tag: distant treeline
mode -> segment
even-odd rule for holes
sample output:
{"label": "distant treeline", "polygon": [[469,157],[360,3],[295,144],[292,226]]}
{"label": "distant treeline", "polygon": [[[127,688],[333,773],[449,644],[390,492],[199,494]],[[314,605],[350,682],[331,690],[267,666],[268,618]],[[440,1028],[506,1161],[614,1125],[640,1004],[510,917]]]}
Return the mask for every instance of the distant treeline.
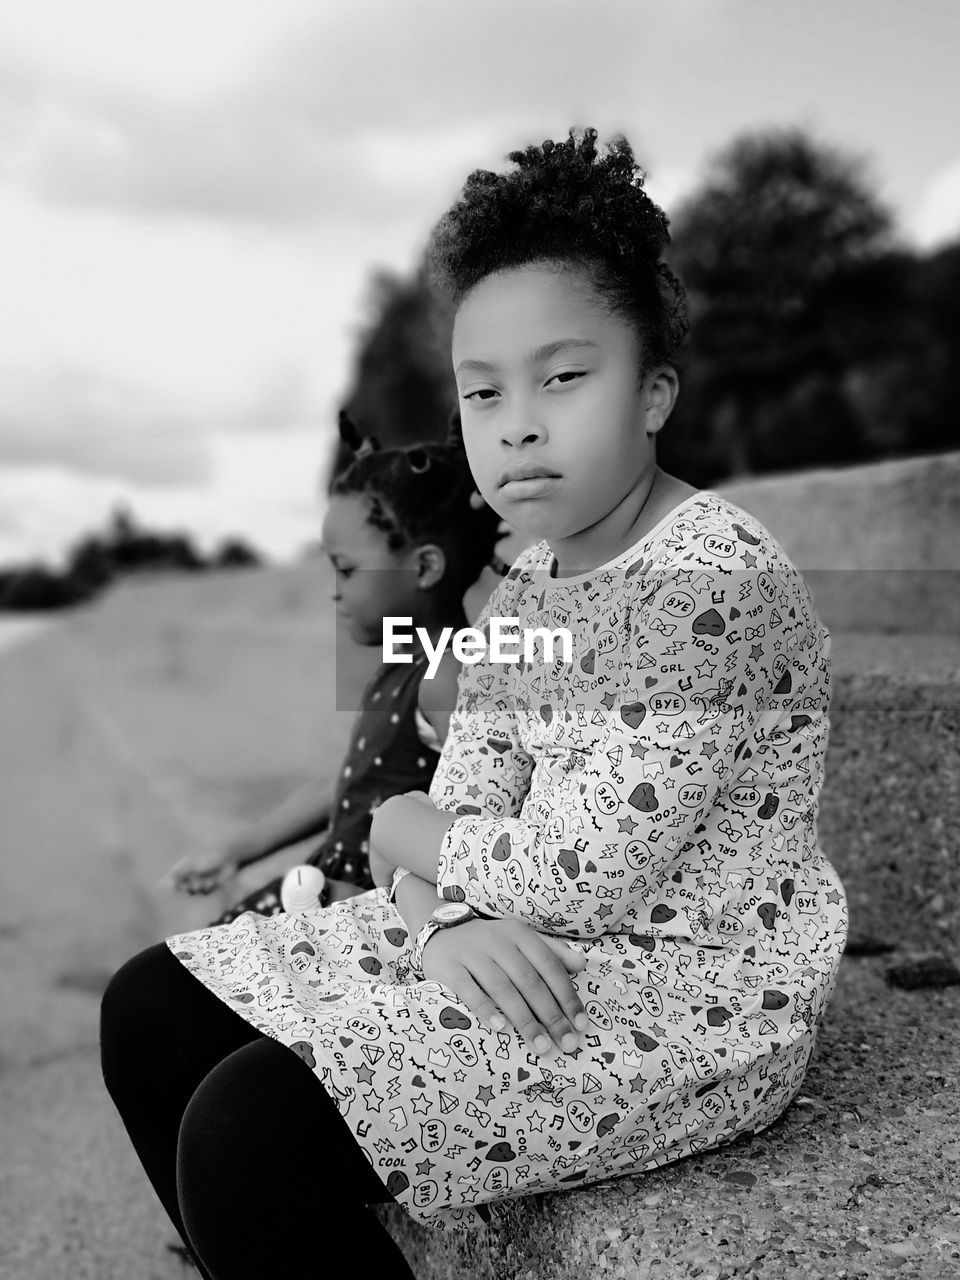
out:
{"label": "distant treeline", "polygon": [[[692,327],[677,406],[658,442],[658,459],[667,470],[700,487],[747,474],[863,462],[960,448],[960,226],[957,241],[930,254],[912,252],[899,243],[891,220],[861,162],[796,130],[743,135],[715,158],[700,187],[672,213],[670,263],[686,284]],[[358,344],[351,387],[344,406],[365,434],[376,434],[384,445],[444,437],[456,396],[449,361],[450,315],[436,302],[422,269],[409,278],[380,273],[373,280],[369,323]],[[341,450],[334,471],[346,461]]]}
{"label": "distant treeline", "polygon": [[153,532],[141,527],[130,512],[124,509],[115,512],[105,532],[84,537],[69,551],[64,569],[58,570],[40,562],[0,569],[0,611],[31,611],[55,609],[88,601],[119,578],[157,573],[198,572],[213,569],[251,567],[261,563],[261,555],[241,538],[226,538],[209,557],[202,555],[187,535]]}

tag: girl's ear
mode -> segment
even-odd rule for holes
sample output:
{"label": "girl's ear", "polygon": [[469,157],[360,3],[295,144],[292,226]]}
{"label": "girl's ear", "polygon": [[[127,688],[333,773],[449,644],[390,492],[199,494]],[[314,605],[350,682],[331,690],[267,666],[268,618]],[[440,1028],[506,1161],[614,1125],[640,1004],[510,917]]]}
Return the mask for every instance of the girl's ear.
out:
{"label": "girl's ear", "polygon": [[643,391],[644,398],[643,411],[643,428],[647,435],[653,436],[660,431],[666,423],[675,404],[679,391],[679,379],[676,371],[671,365],[662,365],[651,370],[645,377]]}
{"label": "girl's ear", "polygon": [[419,589],[430,589],[439,583],[446,571],[446,555],[442,548],[435,544],[425,544],[417,548],[415,554]]}

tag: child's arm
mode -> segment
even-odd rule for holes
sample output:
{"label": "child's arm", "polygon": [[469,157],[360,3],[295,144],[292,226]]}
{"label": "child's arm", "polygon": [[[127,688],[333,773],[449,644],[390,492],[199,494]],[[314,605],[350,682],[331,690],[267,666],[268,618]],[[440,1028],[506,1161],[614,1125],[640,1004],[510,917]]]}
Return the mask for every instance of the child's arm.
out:
{"label": "child's arm", "polygon": [[[819,632],[796,585],[771,561],[769,572],[712,569],[704,553],[701,568],[669,572],[635,603],[631,631],[611,661],[619,664],[616,682],[592,714],[604,716],[604,728],[590,753],[536,805],[528,805],[521,816],[492,817],[488,797],[497,795],[498,773],[474,753],[470,777],[480,797],[473,812],[457,818],[444,837],[437,875],[441,896],[465,902],[487,915],[517,915],[558,934],[590,938],[626,927],[659,892],[666,873],[697,840],[696,825],[709,811],[764,714],[781,706],[792,679],[795,694],[811,664],[822,661]],[[695,937],[700,903],[690,900],[689,931]],[[755,839],[769,816],[763,809],[751,817]]]}
{"label": "child's arm", "polygon": [[[567,1053],[577,1047],[568,1038],[586,1029],[586,1014],[569,974],[581,971],[586,963],[583,954],[557,939],[543,937],[521,921],[476,920],[432,935],[423,950],[424,976],[454,991],[483,1024],[501,1032],[509,1021],[539,1055],[549,1053],[554,1045]],[[411,873],[403,878],[397,888],[396,904],[413,941],[439,903],[436,886]]]}
{"label": "child's arm", "polygon": [[388,884],[394,868],[404,867],[432,885],[436,894],[436,875],[443,838],[457,815],[436,808],[422,792],[388,797],[373,813],[370,834],[371,868],[376,884]]}
{"label": "child's arm", "polygon": [[437,671],[432,679],[425,678],[421,681],[418,699],[419,710],[435,732],[442,747],[448,734],[450,719],[457,703],[460,664],[448,648],[444,653]]}
{"label": "child's arm", "polygon": [[208,857],[197,857],[180,864],[173,875],[174,887],[187,893],[209,893],[223,883],[239,870],[287,846],[320,833],[329,823],[333,801],[333,786],[327,780],[307,782],[278,806],[227,843],[225,847]]}

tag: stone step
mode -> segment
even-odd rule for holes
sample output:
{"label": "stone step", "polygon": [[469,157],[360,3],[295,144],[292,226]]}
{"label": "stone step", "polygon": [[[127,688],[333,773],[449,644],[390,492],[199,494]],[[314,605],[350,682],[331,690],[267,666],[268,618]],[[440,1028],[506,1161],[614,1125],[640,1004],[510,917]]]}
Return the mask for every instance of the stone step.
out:
{"label": "stone step", "polygon": [[422,1228],[394,1205],[378,1211],[405,1253],[418,1280],[695,1280],[824,1280],[825,1276],[867,1280],[896,1273],[902,1280],[954,1280],[960,1272],[960,1197],[956,1192],[960,1152],[960,987],[906,991],[891,988],[885,979],[888,958],[846,956],[802,1092],[783,1118],[763,1134],[640,1176],[509,1202],[498,1210],[499,1225],[468,1236]]}
{"label": "stone step", "polygon": [[781,1121],[763,1134],[657,1171],[573,1191],[512,1201],[498,1209],[498,1225],[468,1237],[421,1228],[395,1207],[379,1210],[421,1280],[566,1280],[607,1276],[630,1280],[747,1280],[815,1280],[838,1275],[862,1280],[892,1273],[921,1280],[954,1280],[960,1272],[960,1198],[950,1190],[949,1170],[960,1174],[960,985],[930,988],[898,989],[886,977],[921,952],[956,949],[960,919],[960,645],[950,637],[848,634],[835,637],[833,723],[820,821],[821,840],[844,879],[851,908],[850,945],[802,1093]]}
{"label": "stone step", "polygon": [[834,686],[831,714],[831,735],[819,823],[822,846],[845,882],[850,910],[850,949],[960,947],[960,641],[949,636],[846,634],[834,636]]}

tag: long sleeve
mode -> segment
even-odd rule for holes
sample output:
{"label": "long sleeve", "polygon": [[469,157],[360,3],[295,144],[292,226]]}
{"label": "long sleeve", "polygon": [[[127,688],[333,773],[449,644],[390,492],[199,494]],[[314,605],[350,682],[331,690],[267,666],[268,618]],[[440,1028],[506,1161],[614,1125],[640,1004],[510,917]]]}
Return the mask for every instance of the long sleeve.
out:
{"label": "long sleeve", "polygon": [[[478,662],[465,665],[461,672],[456,707],[451,717],[448,733],[428,794],[436,807],[464,815],[518,815],[529,787],[532,759],[523,747],[517,713],[514,671],[512,665],[490,661],[489,649]],[[489,638],[490,617],[513,618],[518,590],[529,582],[525,553],[490,597],[474,627]]]}
{"label": "long sleeve", "polygon": [[[586,938],[657,919],[656,897],[684,851],[698,847],[705,817],[720,825],[710,853],[723,849],[723,813],[717,798],[753,752],[748,743],[779,723],[804,677],[790,666],[805,648],[815,649],[822,638],[801,580],[795,572],[732,571],[701,552],[698,568],[663,567],[655,580],[635,582],[615,645],[599,642],[586,654],[574,653],[573,676],[564,683],[568,705],[563,712],[593,730],[590,749],[569,753],[555,773],[548,794],[500,816],[483,809],[454,821],[444,840],[437,883],[443,896],[465,901],[491,915],[518,914],[548,931]],[[752,812],[732,811],[734,819],[751,818],[745,838],[760,840],[781,801],[758,783]],[[689,908],[663,905],[661,914],[672,920],[671,932],[699,933],[699,904],[691,893]]]}

